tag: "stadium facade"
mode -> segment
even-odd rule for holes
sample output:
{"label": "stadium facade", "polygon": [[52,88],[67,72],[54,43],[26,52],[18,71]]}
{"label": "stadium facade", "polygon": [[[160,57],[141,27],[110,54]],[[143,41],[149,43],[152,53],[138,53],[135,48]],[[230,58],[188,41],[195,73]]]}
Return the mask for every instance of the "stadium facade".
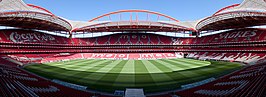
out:
{"label": "stadium facade", "polygon": [[[24,70],[21,67],[28,64],[57,62],[63,60],[86,59],[113,59],[132,60],[155,59],[188,58],[203,60],[213,60],[243,63],[246,67],[202,85],[188,89],[145,95],[155,97],[165,97],[180,96],[184,97],[199,96],[211,96],[215,97],[226,96],[234,96],[238,97],[247,96],[254,96],[261,97],[266,96],[266,68],[265,61],[266,55],[265,51],[266,33],[266,29],[262,28],[252,28],[252,27],[266,25],[266,0],[245,0],[240,4],[236,4],[225,7],[208,17],[199,20],[191,21],[180,21],[170,16],[157,12],[146,10],[121,10],[104,14],[87,21],[78,21],[70,20],[57,16],[44,8],[31,4],[27,4],[21,0],[0,0],[0,25],[8,28],[0,30],[0,54],[1,58],[0,63],[0,96],[6,97],[13,96],[30,96],[34,97],[43,96],[86,96],[111,97],[115,95],[92,91],[80,90],[81,86],[76,86],[75,89],[60,84],[51,81]],[[87,38],[83,37],[76,38],[72,37],[76,35],[82,36],[93,33],[103,33],[106,32],[114,34]],[[173,36],[169,36],[154,34],[156,32],[161,32],[174,33]],[[221,33],[202,36],[200,34],[226,30]],[[188,34],[194,37],[176,37],[176,34]],[[63,34],[69,37],[65,37],[59,36],[56,34]],[[53,33],[53,35],[49,34],[43,32]]]}

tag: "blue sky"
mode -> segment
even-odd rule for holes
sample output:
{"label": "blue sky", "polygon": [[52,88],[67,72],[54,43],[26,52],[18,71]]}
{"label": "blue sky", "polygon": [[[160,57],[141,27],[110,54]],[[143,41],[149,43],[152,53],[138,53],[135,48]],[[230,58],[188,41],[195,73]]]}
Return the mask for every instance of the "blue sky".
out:
{"label": "blue sky", "polygon": [[229,5],[241,3],[244,0],[22,0],[28,4],[32,4],[37,5],[43,7],[47,9],[56,15],[72,20],[76,20],[87,21],[93,18],[106,13],[119,10],[130,9],[141,9],[159,12],[168,15],[177,19],[177,20],[184,21],[190,21],[200,19],[211,15],[220,9]]}

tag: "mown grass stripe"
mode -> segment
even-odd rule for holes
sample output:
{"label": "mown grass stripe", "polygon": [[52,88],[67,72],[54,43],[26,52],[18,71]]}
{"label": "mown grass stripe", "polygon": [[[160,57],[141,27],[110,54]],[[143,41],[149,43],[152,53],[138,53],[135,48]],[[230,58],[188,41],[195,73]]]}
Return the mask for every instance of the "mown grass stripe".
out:
{"label": "mown grass stripe", "polygon": [[[116,90],[123,90],[126,88],[144,88],[145,92],[155,91],[164,89],[167,90],[171,89],[175,89],[181,85],[199,81],[207,78],[214,77],[218,77],[225,74],[237,69],[240,68],[241,65],[235,63],[223,62],[219,62],[211,61],[213,65],[203,66],[204,61],[195,61],[191,59],[163,59],[161,60],[130,60],[132,61],[125,60],[90,60],[86,62],[83,60],[75,60],[67,62],[68,64],[74,62],[68,66],[64,65],[61,66],[69,68],[66,69],[59,66],[53,66],[44,64],[40,65],[34,65],[26,66],[25,68],[30,71],[45,77],[53,79],[57,79],[86,86],[91,89],[106,91],[112,93]],[[187,67],[181,65],[188,65],[188,67],[194,67],[199,65],[204,67],[200,67],[193,69],[183,69]],[[122,72],[132,71],[131,66],[132,63],[134,67],[134,73],[132,74]],[[88,68],[83,70],[76,70],[72,69],[75,68]],[[162,71],[166,73],[148,73],[150,72],[154,72],[157,71]],[[170,71],[174,68],[180,71],[168,72],[164,71]],[[105,71],[108,73],[99,72],[101,71]],[[100,65],[101,61],[106,61],[101,64]],[[201,64],[192,64],[199,62]],[[99,64],[96,66],[91,64]],[[69,76],[74,73],[76,75]],[[163,60],[168,60],[164,62]],[[182,67],[175,66],[177,65]]]}
{"label": "mown grass stripe", "polygon": [[[94,63],[96,61],[94,60],[89,60],[87,61],[77,61],[74,63],[71,64],[73,65],[66,65],[54,66],[56,67],[68,69],[75,69],[75,67],[81,67],[76,65],[91,63]],[[52,66],[54,65],[49,65]]]}
{"label": "mown grass stripe", "polygon": [[[121,80],[126,78],[122,78],[122,79],[118,76],[121,74],[117,73],[112,73],[115,72],[121,72],[124,67],[128,61],[129,60],[124,60],[122,61],[113,68],[108,72],[109,74],[102,77],[100,80],[104,80],[109,82],[110,83],[110,87],[114,86],[113,87],[119,86],[122,82],[120,82],[124,80]],[[130,83],[130,80],[126,80],[129,81]]]}
{"label": "mown grass stripe", "polygon": [[165,66],[169,68],[173,71],[176,71],[185,70],[185,68],[178,66],[176,65],[178,64],[173,64],[166,62],[162,60],[156,60],[154,61]]}
{"label": "mown grass stripe", "polygon": [[[92,68],[85,70],[91,72],[95,72],[103,68],[107,68],[105,66],[111,65],[109,64],[113,62],[110,60],[109,60],[105,62],[91,67]],[[115,66],[116,66],[116,65],[115,64]]]}
{"label": "mown grass stripe", "polygon": [[88,65],[78,65],[81,66],[77,68],[73,68],[72,70],[83,71],[93,72],[96,71],[92,69],[94,68],[95,70],[95,68],[99,69],[98,66],[102,66],[100,68],[103,66],[107,65],[107,64],[112,61],[109,60],[104,60],[100,61],[97,61],[99,62],[89,64],[85,63],[86,64]]}
{"label": "mown grass stripe", "polygon": [[147,60],[162,71],[167,72],[172,72],[173,70],[168,66],[162,64],[154,60]]}
{"label": "mown grass stripe", "polygon": [[200,64],[195,64],[184,61],[176,60],[166,60],[169,61],[173,62],[177,63],[175,62],[180,63],[178,65],[182,66],[186,66],[188,69],[197,68],[210,65],[212,63],[207,63],[207,62],[204,64],[202,64],[198,65]]}
{"label": "mown grass stripe", "polygon": [[88,67],[94,64],[98,64],[102,62],[102,60],[95,60],[91,61],[86,61],[77,63],[69,68],[76,69],[82,67]]}
{"label": "mown grass stripe", "polygon": [[[78,68],[80,68],[84,67],[78,64],[86,64],[86,66],[89,66],[97,62],[99,62],[99,60],[88,60],[87,62],[85,61],[79,62],[79,60],[77,64],[73,64],[69,66],[67,66],[63,65],[59,67],[60,68],[68,69],[64,72],[63,73],[66,74],[76,74],[71,72],[74,72],[72,71]],[[57,72],[61,73],[63,72],[60,72],[60,70],[55,70],[58,69],[58,68],[57,68],[49,70],[52,71],[59,71]]]}
{"label": "mown grass stripe", "polygon": [[[57,64],[57,66],[53,66],[53,64],[44,65],[44,66],[49,67],[50,66],[55,67],[59,67],[57,68],[51,68],[51,71],[57,71],[58,68],[70,69],[72,69],[70,70],[75,69],[75,67],[77,64],[78,63],[74,63],[70,65],[62,65],[58,66]],[[84,61],[82,59],[82,63],[79,64],[81,64],[90,62],[94,62],[96,60],[92,60]],[[70,64],[69,62],[68,64]],[[76,62],[76,61],[75,60],[75,62]],[[79,61],[78,60],[78,62],[79,62]],[[71,63],[72,63],[72,62],[71,61]]]}
{"label": "mown grass stripe", "polygon": [[[86,67],[79,67],[79,69],[78,70],[74,69],[68,70],[65,68],[60,67],[62,68],[60,68],[58,67],[54,69],[51,69],[47,68],[49,69],[45,69],[42,71],[51,72],[54,74],[56,74],[61,76],[63,76],[59,78],[68,78],[68,77],[72,78],[70,77],[74,78],[72,77],[78,78],[82,77],[82,75],[78,75],[79,74],[83,74],[84,72],[88,72],[86,70],[90,68],[93,68],[89,66],[88,67],[84,68]],[[98,62],[98,64],[93,64],[93,66],[106,62],[104,61],[100,62],[102,63]],[[80,72],[73,73],[73,71],[78,71]],[[73,76],[73,75],[77,75],[77,76]],[[80,69],[81,68],[83,69]],[[62,70],[63,69],[65,70]]]}
{"label": "mown grass stripe", "polygon": [[[86,76],[90,75],[90,74],[94,72],[91,72],[88,70],[92,68],[88,68],[85,70],[84,68],[83,71],[79,71],[74,73],[64,73],[64,77],[61,78],[68,78],[81,79],[85,77]],[[105,64],[109,61],[103,61],[103,63],[97,65]],[[94,81],[90,81],[93,82],[95,81],[95,79],[94,77]],[[79,82],[78,80],[77,82]]]}
{"label": "mown grass stripe", "polygon": [[[85,81],[89,79],[92,80],[97,81],[101,79],[101,78],[107,74],[108,76],[108,71],[107,73],[103,73],[93,72],[91,73],[84,76],[82,76],[84,77],[77,80],[80,81]],[[114,64],[116,65],[114,67],[109,70],[109,72],[119,64],[123,64],[125,62],[123,61],[119,61],[121,62],[117,61],[118,62],[120,63],[115,64],[115,63],[112,64]],[[95,83],[93,82],[89,84]]]}
{"label": "mown grass stripe", "polygon": [[106,66],[94,72],[108,72],[112,69],[122,61],[124,60],[112,60],[112,62],[110,64],[106,65],[104,65]]}
{"label": "mown grass stripe", "polygon": [[[162,61],[170,64],[174,64],[176,67],[183,68],[183,70],[190,69],[191,67],[186,65],[182,65],[182,64],[186,64],[188,63],[177,62],[180,64],[178,64],[175,62],[174,62],[167,60],[162,60]],[[188,71],[189,75],[198,75],[198,74],[191,72]],[[186,76],[185,74],[184,76]]]}
{"label": "mown grass stripe", "polygon": [[76,60],[64,61],[59,62],[45,63],[43,64],[55,66],[60,66],[64,65],[64,66],[68,65],[72,65],[74,63],[84,61],[89,61],[91,60],[77,59]]}
{"label": "mown grass stripe", "polygon": [[165,60],[161,60],[163,61],[170,64],[174,65],[180,68],[187,69],[189,69],[193,67],[194,66],[190,66],[190,64],[185,62],[175,61]]}
{"label": "mown grass stripe", "polygon": [[[135,83],[136,87],[142,86],[146,84],[147,85],[156,85],[156,84],[153,79],[151,75],[146,73],[149,71],[147,69],[144,65],[141,60],[136,60],[135,63]],[[143,74],[144,73],[146,74]]]}
{"label": "mown grass stripe", "polygon": [[146,67],[144,65],[141,60],[135,60],[135,73],[138,73],[136,74],[141,73],[147,73],[148,71]]}
{"label": "mown grass stripe", "polygon": [[[159,72],[157,71],[163,72],[165,72],[161,70],[155,66],[157,64],[153,64],[146,60],[142,60],[143,63],[149,72],[152,78],[156,84],[157,85],[158,85],[162,82],[160,81],[167,80],[169,81],[174,80],[166,74],[165,73],[155,74]],[[160,77],[158,77],[159,74]]]}
{"label": "mown grass stripe", "polygon": [[147,60],[142,60],[142,62],[149,73],[160,73],[165,72],[159,69],[155,66],[153,66],[155,65],[151,63]]}
{"label": "mown grass stripe", "polygon": [[128,60],[127,62],[120,73],[129,73],[134,74],[135,72],[135,67],[134,69],[135,65],[134,67],[135,63],[134,65],[134,60]]}
{"label": "mown grass stripe", "polygon": [[210,64],[210,62],[206,61],[194,60],[190,59],[186,59],[180,58],[182,59],[171,59],[169,60],[174,60],[175,61],[188,63],[194,65],[201,65]]}
{"label": "mown grass stripe", "polygon": [[113,86],[116,87],[124,87],[128,88],[133,87],[131,88],[135,87],[135,77],[134,72],[135,74],[135,70],[134,66],[135,68],[134,60],[128,60],[125,64],[120,72],[117,77],[115,81],[115,83],[113,83]]}

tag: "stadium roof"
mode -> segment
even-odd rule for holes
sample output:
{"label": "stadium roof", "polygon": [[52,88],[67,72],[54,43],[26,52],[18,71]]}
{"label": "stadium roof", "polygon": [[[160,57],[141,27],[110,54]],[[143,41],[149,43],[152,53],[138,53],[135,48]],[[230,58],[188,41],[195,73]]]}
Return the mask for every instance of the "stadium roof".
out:
{"label": "stadium roof", "polygon": [[[266,0],[245,0],[240,4],[234,4],[230,6],[223,8],[212,15],[208,17],[199,20],[191,21],[180,21],[170,16],[161,13],[145,10],[121,10],[104,14],[100,16],[94,18],[88,21],[78,21],[68,20],[61,17],[55,15],[51,12],[42,7],[31,4],[27,4],[20,0],[0,0],[0,25],[5,26],[17,27],[21,28],[54,31],[79,32],[109,32],[133,30],[134,31],[140,30],[145,31],[161,31],[168,32],[191,31],[198,31],[219,30],[246,27],[262,25],[266,24],[265,20],[266,18]],[[153,19],[150,17],[156,17]]]}
{"label": "stadium roof", "polygon": [[206,30],[219,30],[236,28],[249,27],[254,26],[265,25],[266,23],[266,0],[245,0],[240,4],[235,4],[221,9],[211,16],[205,18],[196,24],[196,29],[201,31]]}
{"label": "stadium roof", "polygon": [[67,20],[60,17],[56,16],[47,10],[41,7],[30,4],[26,4],[21,0],[0,0],[0,25],[2,26],[21,27],[19,28],[33,29],[46,30],[53,31],[60,30],[64,31],[68,31],[72,29],[71,25]]}

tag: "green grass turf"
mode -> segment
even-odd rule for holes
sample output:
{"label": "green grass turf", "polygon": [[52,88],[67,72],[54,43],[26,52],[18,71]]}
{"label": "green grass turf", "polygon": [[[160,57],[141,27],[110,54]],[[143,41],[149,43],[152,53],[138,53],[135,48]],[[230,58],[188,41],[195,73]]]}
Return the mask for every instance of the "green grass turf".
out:
{"label": "green grass turf", "polygon": [[68,82],[82,85],[86,86],[90,89],[113,93],[115,89],[116,90],[123,90],[126,88],[144,88],[144,92],[153,92],[164,91],[178,88],[182,85],[191,83],[206,79],[212,77],[219,77],[225,74],[227,74],[242,67],[239,63],[222,62],[210,61],[202,61],[191,59],[171,59],[149,60],[102,60],[90,59],[92,60],[84,59],[78,59],[69,61],[41,64],[29,65],[25,67],[25,69],[32,72],[44,77],[52,79],[57,79]]}

